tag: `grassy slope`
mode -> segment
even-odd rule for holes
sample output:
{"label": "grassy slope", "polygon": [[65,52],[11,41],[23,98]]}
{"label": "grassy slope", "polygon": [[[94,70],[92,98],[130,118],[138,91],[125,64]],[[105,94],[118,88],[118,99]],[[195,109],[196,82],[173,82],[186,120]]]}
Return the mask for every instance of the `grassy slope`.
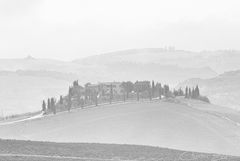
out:
{"label": "grassy slope", "polygon": [[178,87],[186,88],[184,87],[187,86],[192,86],[199,85],[200,90],[202,94],[208,96],[208,97],[212,103],[223,106],[229,107],[235,109],[240,110],[240,99],[239,101],[240,93],[240,82],[239,84],[240,76],[240,70],[236,70],[238,71],[234,71],[226,72],[216,77],[209,79],[198,79],[196,78],[187,80],[179,84]]}
{"label": "grassy slope", "polygon": [[[170,161],[190,160],[201,161],[212,161],[213,159],[217,160],[222,158],[222,161],[236,161],[240,159],[240,158],[220,155],[189,152],[154,147],[146,146],[126,145],[108,144],[97,144],[75,143],[63,143],[41,142],[22,141],[6,140],[0,140],[0,154],[20,154],[37,155],[58,156],[73,157],[96,158],[101,158],[101,160],[111,159],[116,160],[128,160],[155,161],[159,160]],[[0,160],[11,161],[18,160],[37,160],[44,161],[61,160],[59,157],[58,159],[43,157],[0,157]],[[66,158],[62,160],[81,160],[79,159],[66,159]]]}
{"label": "grassy slope", "polygon": [[[203,104],[201,108],[194,108],[178,103],[156,102],[154,103],[134,103],[101,107],[81,110],[81,109],[56,115],[30,121],[9,125],[0,126],[0,138],[8,139],[29,140],[42,141],[65,142],[113,143],[120,144],[130,144],[147,145],[172,148],[175,149],[182,149],[188,151],[196,151],[212,153],[218,153],[232,155],[239,155],[240,143],[239,137],[240,131],[239,126],[228,120],[219,116],[221,114],[214,111],[208,111],[213,107]],[[229,111],[222,111],[223,113],[228,113],[232,115]]]}

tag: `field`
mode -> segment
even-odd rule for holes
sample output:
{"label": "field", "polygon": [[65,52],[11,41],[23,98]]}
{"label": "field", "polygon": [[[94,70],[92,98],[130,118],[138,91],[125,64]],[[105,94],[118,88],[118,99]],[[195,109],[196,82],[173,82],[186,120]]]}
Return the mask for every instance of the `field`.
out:
{"label": "field", "polygon": [[[177,99],[170,102],[162,101],[119,104],[115,104],[83,109],[76,109],[70,112],[65,112],[47,116],[40,118],[12,124],[0,124],[0,138],[5,139],[10,139],[55,142],[62,144],[51,144],[49,143],[37,145],[37,148],[49,144],[48,148],[52,149],[45,152],[40,155],[48,155],[49,151],[53,155],[60,155],[63,151],[60,146],[54,147],[54,145],[65,145],[62,147],[73,146],[73,148],[79,144],[70,144],[66,145],[62,143],[93,143],[116,144],[146,145],[174,149],[178,149],[184,151],[194,151],[204,153],[211,153],[238,156],[240,156],[240,129],[239,125],[240,119],[240,115],[233,110],[222,107],[216,106],[198,101]],[[30,145],[35,143],[30,144],[26,149],[31,151],[35,148]],[[178,152],[173,151],[171,155],[180,157]],[[191,153],[180,153],[184,156],[192,156]],[[119,150],[115,150],[121,154],[126,152]],[[33,154],[38,154],[42,151],[37,150]],[[18,149],[24,149],[20,143]],[[155,157],[153,154],[155,151],[145,153],[152,153],[151,156]],[[1,146],[1,149],[5,149],[7,146]],[[70,152],[62,154],[68,156]],[[73,152],[74,156],[79,152]],[[18,152],[24,155],[25,152]],[[94,146],[88,150],[94,149]],[[74,148],[77,150],[80,148]]]}
{"label": "field", "polygon": [[240,158],[228,156],[212,154],[198,153],[167,149],[147,146],[126,145],[108,144],[98,144],[76,143],[63,143],[41,142],[22,141],[6,140],[0,140],[0,160],[9,161],[56,161],[60,160],[69,161],[121,161],[119,160],[126,161],[185,161],[189,160],[196,161],[238,161]]}

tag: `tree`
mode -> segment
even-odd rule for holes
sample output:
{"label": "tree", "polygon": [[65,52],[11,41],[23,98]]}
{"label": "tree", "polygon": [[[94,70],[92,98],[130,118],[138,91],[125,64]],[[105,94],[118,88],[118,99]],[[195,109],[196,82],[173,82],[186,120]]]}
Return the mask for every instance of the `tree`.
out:
{"label": "tree", "polygon": [[173,92],[174,96],[179,96],[179,94],[177,90],[175,88]]}
{"label": "tree", "polygon": [[136,92],[137,96],[137,101],[139,101],[139,95],[140,89],[141,87],[139,86],[141,86],[139,82],[137,80],[134,85],[134,91]]}
{"label": "tree", "polygon": [[55,102],[56,102],[54,98],[51,98],[51,108],[54,114],[56,114],[56,107]]}
{"label": "tree", "polygon": [[152,96],[154,99],[155,86],[154,80],[152,80]]}
{"label": "tree", "polygon": [[152,98],[152,91],[150,85],[148,91],[149,95],[149,99],[151,102]]}
{"label": "tree", "polygon": [[60,97],[59,103],[62,105],[63,103],[63,98],[61,94]]}
{"label": "tree", "polygon": [[84,98],[84,102],[87,103],[88,97],[90,94],[90,90],[88,86],[92,84],[88,82],[88,83],[85,84]]}
{"label": "tree", "polygon": [[195,94],[197,99],[200,95],[200,93],[198,85],[197,85],[195,89]]}
{"label": "tree", "polygon": [[69,94],[68,96],[68,107],[67,105],[68,109],[68,111],[69,113],[72,105],[72,103],[71,96]]}
{"label": "tree", "polygon": [[79,86],[78,81],[79,80],[77,80],[73,82],[73,87]]}
{"label": "tree", "polygon": [[180,87],[178,90],[178,95],[180,96],[184,96],[184,93],[182,89]]}
{"label": "tree", "polygon": [[170,90],[168,85],[164,85],[164,95],[167,99],[169,96],[169,92]]}
{"label": "tree", "polygon": [[50,110],[51,110],[51,103],[50,98],[48,98],[47,105],[47,109]]}
{"label": "tree", "polygon": [[98,106],[98,91],[94,90],[95,101],[95,105]]}
{"label": "tree", "polygon": [[46,110],[46,105],[45,100],[43,100],[42,106],[42,110],[45,114]]}
{"label": "tree", "polygon": [[192,89],[191,98],[196,98],[195,90],[194,87]]}
{"label": "tree", "polygon": [[151,82],[149,81],[136,81],[134,85],[134,90],[137,95],[137,100],[141,99],[140,98],[140,94],[143,94],[141,95],[147,97],[151,98],[151,84],[150,86]]}
{"label": "tree", "polygon": [[68,95],[72,96],[73,94],[73,88],[71,87],[69,87]]}
{"label": "tree", "polygon": [[80,106],[81,104],[81,95],[80,90],[77,90],[77,105]]}
{"label": "tree", "polygon": [[188,98],[192,98],[192,93],[191,88],[189,88],[188,97]]}
{"label": "tree", "polygon": [[126,96],[128,100],[129,96],[129,93],[133,91],[134,89],[134,84],[130,81],[126,81],[128,82],[122,82],[121,86],[126,93],[127,96]]}
{"label": "tree", "polygon": [[186,85],[185,92],[185,98],[188,98],[189,96],[189,92],[187,91],[189,91],[187,86]]}
{"label": "tree", "polygon": [[113,95],[113,85],[111,83],[110,88],[110,105],[112,103]]}
{"label": "tree", "polygon": [[156,88],[157,86],[158,91],[159,99],[161,99],[162,91],[161,83],[157,83]]}

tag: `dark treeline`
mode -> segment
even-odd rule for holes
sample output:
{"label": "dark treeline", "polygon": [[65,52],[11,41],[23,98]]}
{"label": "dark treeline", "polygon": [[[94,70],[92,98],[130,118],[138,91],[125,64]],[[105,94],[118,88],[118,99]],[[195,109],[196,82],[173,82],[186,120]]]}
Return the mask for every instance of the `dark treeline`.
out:
{"label": "dark treeline", "polygon": [[72,86],[69,87],[68,94],[64,96],[61,95],[58,100],[58,101],[54,98],[48,98],[45,103],[45,99],[42,104],[42,110],[45,114],[50,113],[56,114],[57,111],[69,111],[73,108],[82,108],[85,106],[93,105],[97,106],[102,103],[109,103],[123,101],[123,102],[127,101],[136,100],[138,101],[143,100],[160,100],[163,98],[167,99],[168,98],[173,98],[177,96],[185,96],[185,98],[197,99],[201,98],[198,86],[196,88],[192,88],[186,87],[185,93],[181,88],[177,90],[170,90],[169,85],[162,85],[161,83],[152,81],[136,81],[135,83],[130,81],[122,82],[111,82],[101,83],[95,84],[87,83],[83,86],[79,85],[77,80],[73,82]]}
{"label": "dark treeline", "polygon": [[204,101],[208,103],[210,103],[209,99],[207,97],[203,96],[200,95],[200,91],[198,85],[195,87],[190,88],[192,87],[186,87],[185,90],[185,95],[184,93],[185,98],[192,99],[198,99]]}

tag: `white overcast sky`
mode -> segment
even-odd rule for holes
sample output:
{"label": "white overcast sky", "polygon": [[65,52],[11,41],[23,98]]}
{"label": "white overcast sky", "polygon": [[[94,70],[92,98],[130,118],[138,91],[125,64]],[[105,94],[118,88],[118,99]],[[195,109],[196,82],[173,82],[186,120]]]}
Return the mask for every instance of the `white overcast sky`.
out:
{"label": "white overcast sky", "polygon": [[52,58],[64,60],[70,60],[104,52],[134,48],[146,48],[155,47],[174,46],[178,49],[195,50],[236,49],[240,49],[240,0],[0,0],[0,58],[7,58],[24,57],[28,55],[39,58]]}

